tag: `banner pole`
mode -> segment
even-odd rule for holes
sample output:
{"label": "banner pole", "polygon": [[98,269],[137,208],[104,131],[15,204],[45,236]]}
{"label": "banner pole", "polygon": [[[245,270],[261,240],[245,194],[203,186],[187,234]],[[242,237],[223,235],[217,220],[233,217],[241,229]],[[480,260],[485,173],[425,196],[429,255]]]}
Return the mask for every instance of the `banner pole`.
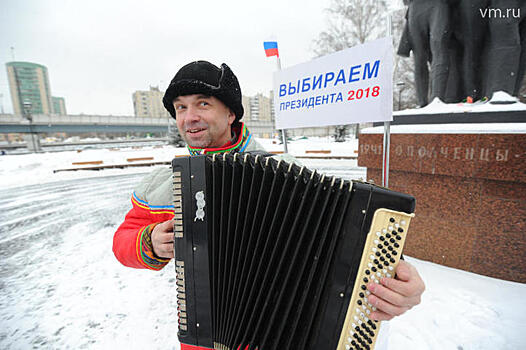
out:
{"label": "banner pole", "polygon": [[[387,188],[389,184],[389,169],[390,147],[390,126],[391,122],[387,120],[384,124],[383,147],[383,161],[382,182],[382,186]],[[387,15],[387,31],[389,39],[391,36],[391,22],[392,20],[390,12]],[[392,111],[391,113],[391,119],[392,117]]]}
{"label": "banner pole", "polygon": [[390,139],[390,122],[384,122],[384,126],[383,147],[383,163],[382,182],[382,186],[387,188],[389,183],[389,173]]}
{"label": "banner pole", "polygon": [[[286,129],[282,129],[282,139],[284,147],[284,153],[288,153],[287,137],[286,133]],[[279,55],[276,56],[277,68],[279,72],[281,69],[281,63]],[[276,92],[273,93],[276,94]]]}

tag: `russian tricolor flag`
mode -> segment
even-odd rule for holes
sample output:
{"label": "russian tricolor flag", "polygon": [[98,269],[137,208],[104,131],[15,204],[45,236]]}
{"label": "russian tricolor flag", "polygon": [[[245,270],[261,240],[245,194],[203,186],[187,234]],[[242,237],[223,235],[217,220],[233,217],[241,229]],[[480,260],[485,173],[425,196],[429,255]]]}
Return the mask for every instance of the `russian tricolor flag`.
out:
{"label": "russian tricolor flag", "polygon": [[277,42],[273,41],[271,42],[264,42],[264,46],[265,52],[267,57],[273,56],[277,56],[279,57]]}

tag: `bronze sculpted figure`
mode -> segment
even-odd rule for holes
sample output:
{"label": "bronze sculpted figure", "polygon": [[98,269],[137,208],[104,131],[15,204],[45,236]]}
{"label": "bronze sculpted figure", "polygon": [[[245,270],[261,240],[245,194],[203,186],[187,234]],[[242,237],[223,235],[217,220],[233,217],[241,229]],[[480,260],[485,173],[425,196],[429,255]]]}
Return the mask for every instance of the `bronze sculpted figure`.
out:
{"label": "bronze sculpted figure", "polygon": [[[418,105],[423,106],[429,104],[429,95],[433,99],[437,97],[446,102],[474,101],[486,97],[491,97],[495,91],[503,91],[517,97],[524,77],[526,65],[526,1],[522,0],[403,0],[408,7],[405,26],[398,50],[399,55],[409,57],[412,50],[415,63],[415,75]],[[428,65],[431,64],[431,73],[429,76]]]}

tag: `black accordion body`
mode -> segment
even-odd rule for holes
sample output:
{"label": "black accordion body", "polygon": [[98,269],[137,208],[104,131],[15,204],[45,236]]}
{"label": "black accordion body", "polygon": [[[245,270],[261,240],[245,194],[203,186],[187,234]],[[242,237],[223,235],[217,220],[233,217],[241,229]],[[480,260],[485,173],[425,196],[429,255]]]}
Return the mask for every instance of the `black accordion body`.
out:
{"label": "black accordion body", "polygon": [[400,257],[415,203],[414,197],[365,183],[348,181],[319,174],[300,166],[260,155],[237,153],[178,158],[173,160],[175,220],[174,228],[179,324],[178,336],[183,350],[214,349],[248,350],[293,349],[306,350],[373,349],[380,323],[367,317],[375,309],[367,302],[367,282],[377,282],[383,276],[392,277]]}

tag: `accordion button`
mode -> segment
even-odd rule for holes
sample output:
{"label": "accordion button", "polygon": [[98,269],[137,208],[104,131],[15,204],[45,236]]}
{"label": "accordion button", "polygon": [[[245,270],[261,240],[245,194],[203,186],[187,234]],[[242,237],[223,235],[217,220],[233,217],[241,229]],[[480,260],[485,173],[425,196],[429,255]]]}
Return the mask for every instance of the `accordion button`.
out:
{"label": "accordion button", "polygon": [[399,223],[403,226],[405,226],[406,223],[405,220],[403,220]]}
{"label": "accordion button", "polygon": [[396,238],[397,240],[401,240],[403,238],[399,235],[397,235]]}
{"label": "accordion button", "polygon": [[391,253],[396,256],[398,254],[396,253],[398,252],[394,251]]}
{"label": "accordion button", "polygon": [[[360,292],[359,295],[362,299],[364,296],[363,292]],[[361,303],[360,299],[359,302],[360,303]]]}
{"label": "accordion button", "polygon": [[358,305],[362,305],[363,304],[361,300],[358,300],[357,303]]}
{"label": "accordion button", "polygon": [[394,246],[395,248],[399,248],[399,244],[397,243],[395,243]]}
{"label": "accordion button", "polygon": [[389,220],[392,224],[393,223],[395,222],[395,219],[391,217]]}
{"label": "accordion button", "polygon": [[369,275],[371,273],[369,272],[371,271],[367,270],[365,271],[366,275]]}
{"label": "accordion button", "polygon": [[404,232],[403,228],[399,227],[398,230],[398,232],[402,233],[403,232]]}
{"label": "accordion button", "polygon": [[363,280],[365,283],[368,283],[368,278],[366,277],[364,277]]}

